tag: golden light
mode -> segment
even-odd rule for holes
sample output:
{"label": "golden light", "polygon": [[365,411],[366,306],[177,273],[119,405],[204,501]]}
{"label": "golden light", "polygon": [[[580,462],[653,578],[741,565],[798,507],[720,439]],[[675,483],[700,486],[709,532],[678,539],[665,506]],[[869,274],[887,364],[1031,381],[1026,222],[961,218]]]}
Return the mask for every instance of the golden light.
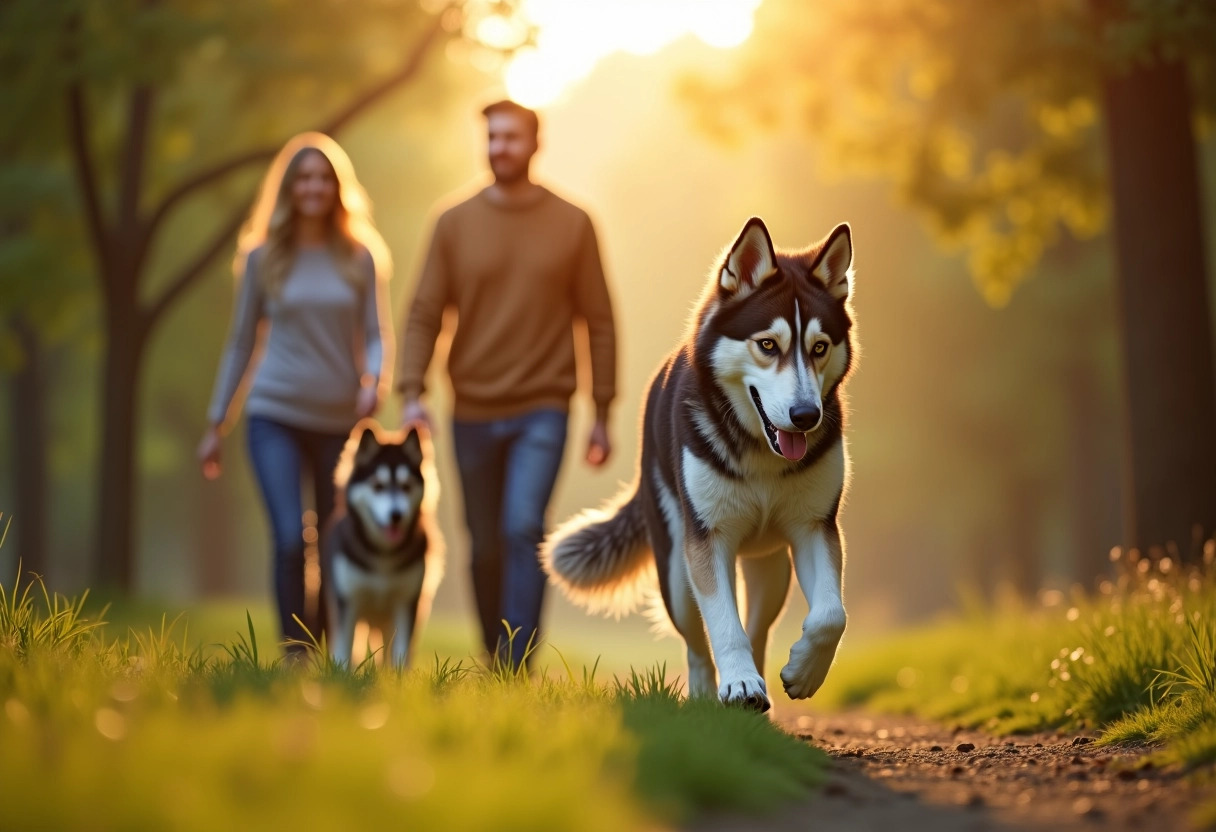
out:
{"label": "golden light", "polygon": [[[740,44],[752,33],[753,15],[762,0],[576,0],[523,0],[522,15],[536,26],[536,46],[520,50],[508,61],[504,75],[508,96],[527,106],[542,106],[557,101],[567,90],[590,73],[601,59],[619,51],[639,55],[651,54],[689,34],[716,48],[730,48]],[[484,32],[493,39],[507,32]]]}

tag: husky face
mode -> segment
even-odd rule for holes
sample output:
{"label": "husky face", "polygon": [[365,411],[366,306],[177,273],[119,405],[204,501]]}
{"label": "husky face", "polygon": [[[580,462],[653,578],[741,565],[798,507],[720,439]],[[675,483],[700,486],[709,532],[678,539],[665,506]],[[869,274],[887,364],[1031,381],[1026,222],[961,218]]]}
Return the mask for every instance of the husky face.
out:
{"label": "husky face", "polygon": [[851,323],[847,307],[852,278],[851,231],[846,223],[836,227],[823,241],[803,251],[777,254],[762,220],[750,219],[726,256],[716,276],[716,296],[702,325],[712,342],[705,344],[711,359],[714,381],[722,390],[741,425],[773,453],[790,461],[800,460],[807,452],[809,438],[824,422],[824,401],[850,368],[852,355],[848,336]]}
{"label": "husky face", "polygon": [[391,549],[400,546],[416,523],[424,491],[421,444],[417,430],[411,430],[406,438],[399,442],[384,442],[376,430],[367,426],[360,437],[346,489],[347,506],[372,543],[383,549]]}

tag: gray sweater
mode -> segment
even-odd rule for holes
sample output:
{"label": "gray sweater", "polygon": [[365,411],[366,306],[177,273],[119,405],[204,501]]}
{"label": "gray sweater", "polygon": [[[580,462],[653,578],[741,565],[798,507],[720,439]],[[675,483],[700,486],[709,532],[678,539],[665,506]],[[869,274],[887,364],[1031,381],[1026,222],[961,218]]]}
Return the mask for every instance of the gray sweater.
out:
{"label": "gray sweater", "polygon": [[259,324],[264,318],[269,324],[262,357],[257,366],[245,406],[248,415],[268,418],[295,427],[326,433],[347,433],[356,422],[356,398],[364,373],[378,381],[391,373],[392,350],[384,282],[377,280],[371,255],[362,251],[366,283],[357,290],[340,273],[328,249],[321,248],[300,249],[278,297],[267,296],[256,274],[263,248],[250,251],[240,286],[228,339],[207,416],[214,425],[226,421],[234,398],[248,369],[258,341]]}

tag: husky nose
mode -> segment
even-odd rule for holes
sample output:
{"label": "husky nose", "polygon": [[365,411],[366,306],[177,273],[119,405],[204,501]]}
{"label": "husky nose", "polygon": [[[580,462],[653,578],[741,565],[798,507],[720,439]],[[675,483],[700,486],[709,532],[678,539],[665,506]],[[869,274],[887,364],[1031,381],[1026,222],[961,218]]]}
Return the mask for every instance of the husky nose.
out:
{"label": "husky nose", "polygon": [[390,513],[390,524],[394,526],[400,523],[403,517],[402,512],[395,510]]}
{"label": "husky nose", "polygon": [[800,431],[806,431],[816,426],[820,420],[821,412],[820,408],[814,405],[801,404],[791,408],[789,412],[790,419],[793,425]]}

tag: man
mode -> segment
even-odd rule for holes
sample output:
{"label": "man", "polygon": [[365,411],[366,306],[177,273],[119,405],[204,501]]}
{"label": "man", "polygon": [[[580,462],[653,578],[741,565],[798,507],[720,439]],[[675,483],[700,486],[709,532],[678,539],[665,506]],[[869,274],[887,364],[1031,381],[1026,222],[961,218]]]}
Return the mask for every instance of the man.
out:
{"label": "man", "polygon": [[[472,550],[472,582],[485,647],[491,655],[518,668],[530,641],[538,639],[545,580],[538,557],[547,507],[559,471],[566,438],[569,400],[577,387],[573,321],[584,319],[588,330],[595,419],[586,451],[587,463],[601,467],[612,453],[607,425],[609,406],[615,394],[615,337],[612,309],[592,223],[585,212],[530,180],[529,165],[539,146],[537,113],[508,100],[484,108],[488,131],[488,160],[495,182],[439,216],[404,328],[397,387],[404,397],[403,424],[434,427],[422,400],[425,376],[445,310],[452,308],[458,315],[447,367],[454,394],[453,438]],[[503,620],[516,636],[508,640]]]}

